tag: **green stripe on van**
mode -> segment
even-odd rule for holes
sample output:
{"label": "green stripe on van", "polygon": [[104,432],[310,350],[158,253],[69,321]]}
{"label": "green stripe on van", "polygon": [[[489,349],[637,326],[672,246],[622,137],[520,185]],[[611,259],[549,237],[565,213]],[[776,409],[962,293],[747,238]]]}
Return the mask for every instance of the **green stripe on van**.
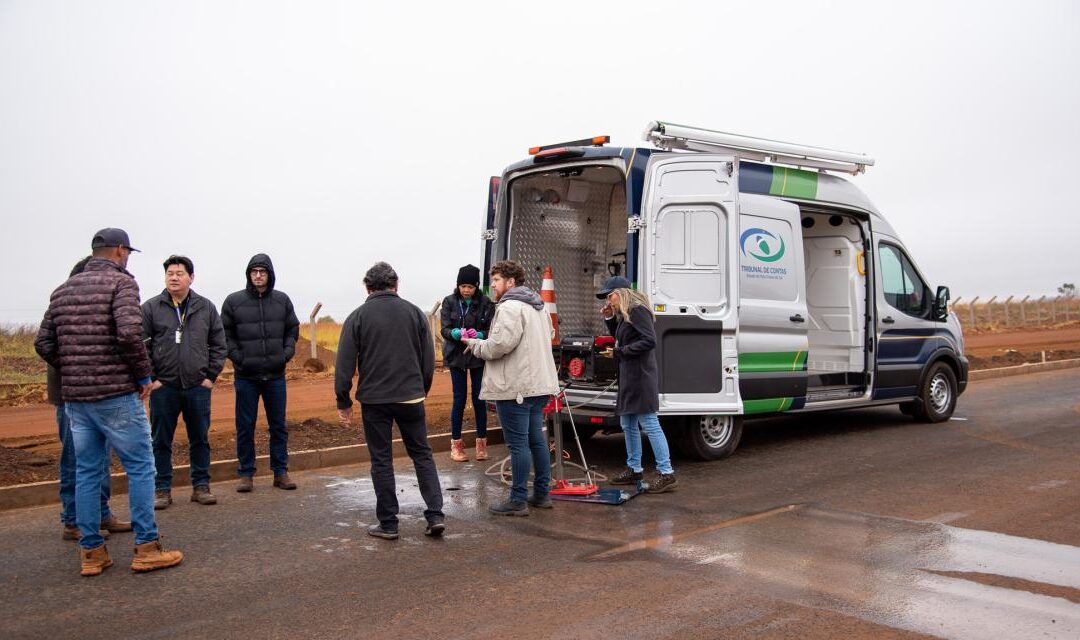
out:
{"label": "green stripe on van", "polygon": [[751,414],[781,412],[786,410],[792,406],[793,398],[788,397],[778,398],[750,400],[743,401],[743,413],[748,415]]}
{"label": "green stripe on van", "polygon": [[802,371],[806,369],[808,352],[804,351],[797,352],[748,352],[739,354],[739,371],[744,372],[754,373],[763,372],[777,372]]}
{"label": "green stripe on van", "polygon": [[818,173],[784,167],[774,166],[769,195],[786,196],[809,199],[816,199],[818,183]]}

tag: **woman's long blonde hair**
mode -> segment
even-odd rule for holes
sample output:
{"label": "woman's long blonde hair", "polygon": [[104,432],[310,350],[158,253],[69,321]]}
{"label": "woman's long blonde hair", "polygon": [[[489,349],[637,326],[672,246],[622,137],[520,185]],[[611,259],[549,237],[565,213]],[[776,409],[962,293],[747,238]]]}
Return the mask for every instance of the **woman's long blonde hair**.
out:
{"label": "woman's long blonde hair", "polygon": [[616,295],[618,299],[618,303],[615,307],[615,311],[627,322],[632,324],[630,317],[630,311],[633,306],[642,306],[653,316],[651,304],[647,295],[640,291],[626,288],[620,288],[613,291]]}

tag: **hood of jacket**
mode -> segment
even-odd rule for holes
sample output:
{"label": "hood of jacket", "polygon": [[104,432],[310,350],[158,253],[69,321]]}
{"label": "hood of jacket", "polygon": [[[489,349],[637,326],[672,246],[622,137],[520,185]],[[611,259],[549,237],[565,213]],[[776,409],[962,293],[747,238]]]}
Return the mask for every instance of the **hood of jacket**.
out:
{"label": "hood of jacket", "polygon": [[524,286],[518,286],[510,289],[499,299],[499,303],[510,300],[516,300],[527,304],[538,310],[543,309],[545,305],[544,302],[538,293]]}
{"label": "hood of jacket", "polygon": [[253,256],[249,261],[245,271],[246,289],[253,295],[258,295],[258,291],[252,283],[250,275],[251,270],[256,267],[262,267],[268,270],[268,282],[267,293],[274,290],[276,278],[272,262],[270,258],[267,254],[261,253]]}

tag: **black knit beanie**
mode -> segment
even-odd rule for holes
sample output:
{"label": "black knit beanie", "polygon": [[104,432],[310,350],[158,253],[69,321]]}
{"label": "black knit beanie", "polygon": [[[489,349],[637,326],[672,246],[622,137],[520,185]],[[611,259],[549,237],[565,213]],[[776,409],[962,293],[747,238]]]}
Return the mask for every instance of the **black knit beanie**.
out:
{"label": "black knit beanie", "polygon": [[468,264],[468,265],[461,267],[458,272],[456,284],[458,285],[465,284],[476,286],[478,287],[480,282],[480,271],[478,267]]}

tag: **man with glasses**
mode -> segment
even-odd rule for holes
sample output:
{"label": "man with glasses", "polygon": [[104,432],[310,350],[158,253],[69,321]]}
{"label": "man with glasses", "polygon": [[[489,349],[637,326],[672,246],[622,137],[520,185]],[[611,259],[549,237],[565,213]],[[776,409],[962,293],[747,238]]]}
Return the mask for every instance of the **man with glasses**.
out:
{"label": "man with glasses", "polygon": [[151,367],[143,340],[138,286],[126,267],[132,248],[126,231],[108,227],[97,232],[91,241],[93,252],[82,273],[73,276],[54,291],[34,345],[43,360],[60,370],[62,398],[70,421],[76,461],[76,521],[80,531],[81,576],[97,576],[113,564],[100,531],[102,474],[106,473],[104,459],[109,448],[116,452],[128,476],[129,501],[135,537],[135,552],[130,568],[140,573],[173,566],[182,562],[183,553],[162,549],[153,510],[154,466],[149,424],[142,402],[151,392]]}
{"label": "man with glasses", "polygon": [[275,273],[269,255],[257,254],[251,258],[246,269],[247,287],[228,296],[222,307],[221,318],[226,336],[228,357],[234,364],[236,404],[235,415],[239,482],[237,492],[252,492],[256,458],[254,438],[259,399],[262,398],[270,433],[270,465],[274,475],[273,486],[285,490],[297,489],[288,474],[288,435],[286,421],[286,392],[285,369],[287,362],[293,358],[299,334],[299,323],[289,296],[275,289]]}

